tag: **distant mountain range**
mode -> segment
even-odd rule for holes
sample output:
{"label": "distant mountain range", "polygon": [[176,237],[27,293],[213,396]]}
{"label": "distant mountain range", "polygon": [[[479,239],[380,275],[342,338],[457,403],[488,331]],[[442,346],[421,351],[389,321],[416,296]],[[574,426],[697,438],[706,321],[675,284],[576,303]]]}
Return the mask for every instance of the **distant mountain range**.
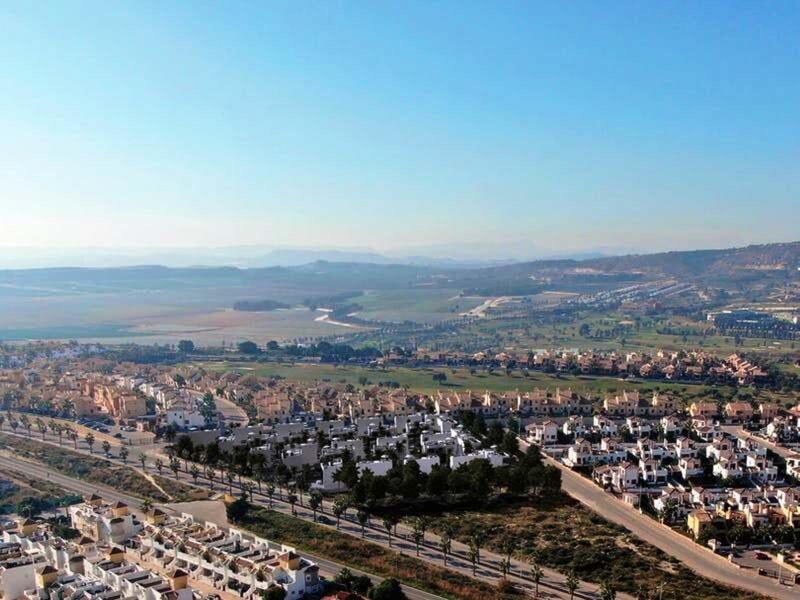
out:
{"label": "distant mountain range", "polygon": [[[367,249],[311,248],[272,248],[264,246],[243,246],[215,248],[122,248],[118,249],[90,248],[4,248],[0,255],[0,268],[16,269],[66,267],[108,268],[144,265],[161,265],[173,268],[204,266],[209,267],[228,266],[244,268],[291,267],[317,262],[362,263],[382,265],[397,264],[440,267],[469,268],[510,264],[533,258],[555,257],[580,259],[607,256],[610,252],[591,251],[558,255],[547,252],[531,255],[527,253],[515,254],[510,247],[505,258],[500,250],[495,249],[482,255],[479,249],[467,252],[451,246],[429,247],[435,254],[418,253],[416,248],[385,254]],[[443,254],[452,250],[453,255]]]}
{"label": "distant mountain range", "polygon": [[679,251],[644,254],[605,255],[600,252],[588,252],[522,261],[517,259],[440,258],[423,255],[389,255],[360,249],[312,249],[243,247],[239,248],[154,250],[133,252],[124,249],[117,252],[86,250],[33,250],[16,252],[12,249],[0,253],[0,268],[23,269],[29,268],[48,269],[56,267],[87,267],[109,271],[125,266],[156,265],[170,269],[215,269],[229,267],[259,271],[282,267],[288,273],[309,271],[356,271],[370,274],[398,272],[397,267],[408,267],[403,271],[416,277],[435,274],[438,269],[456,279],[484,277],[529,277],[544,274],[566,273],[577,270],[584,273],[632,273],[688,277],[796,271],[800,263],[800,242],[746,246],[739,248]]}

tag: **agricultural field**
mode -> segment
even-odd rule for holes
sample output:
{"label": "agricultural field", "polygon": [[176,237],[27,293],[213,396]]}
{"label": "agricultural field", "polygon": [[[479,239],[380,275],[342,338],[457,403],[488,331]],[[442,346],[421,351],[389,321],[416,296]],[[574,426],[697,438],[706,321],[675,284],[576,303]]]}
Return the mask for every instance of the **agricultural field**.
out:
{"label": "agricultural field", "polygon": [[458,318],[461,312],[465,312],[481,304],[485,298],[459,296],[460,290],[448,288],[431,288],[417,287],[400,290],[368,290],[363,295],[353,298],[352,302],[360,305],[364,308],[358,312],[357,316],[363,319],[395,322],[412,321],[420,323],[433,323]]}
{"label": "agricultural field", "polygon": [[341,326],[334,323],[317,319],[324,314],[303,307],[265,312],[245,312],[223,307],[197,307],[152,303],[148,304],[122,303],[108,297],[96,301],[96,308],[84,312],[81,307],[88,299],[50,297],[25,303],[20,300],[13,302],[0,298],[0,313],[0,340],[11,341],[34,339],[75,339],[108,343],[173,344],[183,338],[192,338],[197,344],[209,345],[232,344],[249,339],[264,343],[270,340],[286,341],[344,333],[360,329]]}
{"label": "agricultural field", "polygon": [[[180,315],[164,315],[132,321],[131,333],[136,337],[132,341],[139,343],[174,343],[179,339],[189,338],[199,345],[220,345],[224,343],[232,346],[241,341],[252,340],[262,345],[271,340],[282,341],[304,341],[310,338],[326,336],[360,330],[362,328],[344,326],[323,318],[325,313],[300,307],[263,312],[236,311],[227,309],[204,313]],[[107,343],[123,342],[125,338],[115,339],[105,339]]]}

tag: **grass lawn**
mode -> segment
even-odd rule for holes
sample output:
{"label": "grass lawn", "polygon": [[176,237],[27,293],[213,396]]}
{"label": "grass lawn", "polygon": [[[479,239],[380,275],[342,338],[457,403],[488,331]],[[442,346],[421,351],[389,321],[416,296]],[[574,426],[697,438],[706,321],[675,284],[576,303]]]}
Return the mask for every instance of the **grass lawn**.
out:
{"label": "grass lawn", "polygon": [[750,600],[760,596],[728,587],[698,576],[675,559],[637,538],[624,529],[609,522],[564,494],[554,499],[538,499],[519,504],[492,507],[486,510],[452,511],[435,516],[433,530],[441,531],[445,524],[453,525],[456,539],[466,541],[475,532],[486,534],[488,546],[502,553],[502,541],[512,537],[517,544],[516,557],[538,562],[566,573],[573,569],[580,578],[594,583],[609,578],[619,590],[635,594],[640,583],[645,583],[652,593],[663,581],[664,585],[663,598],[681,598],[701,600]]}
{"label": "grass lawn", "polygon": [[383,577],[393,577],[408,585],[449,598],[464,600],[483,600],[490,598],[509,600],[520,597],[503,594],[494,586],[422,561],[412,556],[396,553],[376,544],[341,533],[334,530],[260,507],[252,507],[243,521],[236,523],[262,537],[281,542],[363,571]]}
{"label": "grass lawn", "polygon": [[[323,381],[338,383],[348,383],[358,386],[360,378],[366,377],[369,381],[368,385],[395,381],[413,391],[428,393],[443,389],[485,391],[496,391],[531,390],[537,387],[550,389],[570,387],[577,392],[599,394],[608,391],[617,391],[634,386],[643,390],[695,389],[706,390],[706,386],[678,384],[660,381],[637,383],[626,382],[614,377],[573,376],[567,375],[558,376],[532,371],[527,378],[517,369],[510,374],[500,370],[490,373],[478,369],[474,374],[465,368],[419,368],[395,367],[382,369],[359,366],[345,366],[324,364],[260,363],[214,362],[198,364],[207,370],[228,371],[265,376],[278,376],[293,380],[306,382]],[[438,372],[447,375],[444,385],[433,380],[433,375]]]}
{"label": "grass lawn", "polygon": [[[726,400],[736,397],[748,399],[751,395],[756,398],[792,404],[797,402],[790,396],[756,389],[738,388],[730,386],[711,386],[660,381],[624,381],[615,377],[556,375],[533,371],[526,378],[519,369],[508,374],[501,369],[490,374],[483,370],[477,370],[473,375],[468,369],[432,368],[415,369],[403,367],[377,369],[360,366],[340,366],[328,364],[260,363],[211,362],[191,364],[209,370],[228,371],[265,376],[279,376],[287,379],[304,382],[349,383],[359,388],[361,377],[366,377],[369,385],[390,382],[396,382],[414,392],[427,393],[443,390],[484,392],[527,391],[538,387],[553,390],[557,388],[570,388],[576,392],[600,399],[606,394],[618,393],[625,389],[636,389],[645,394],[658,390],[675,395],[688,403],[695,400],[720,397]],[[448,378],[444,385],[434,381],[432,376],[438,372],[444,373]]]}
{"label": "grass lawn", "polygon": [[[451,341],[444,337],[436,347],[475,350],[487,347],[512,349],[516,351],[526,351],[533,348],[562,348],[601,349],[631,351],[677,350],[691,348],[700,348],[722,356],[741,351],[778,355],[797,351],[790,341],[743,338],[743,346],[735,346],[733,336],[701,335],[710,325],[704,321],[698,321],[682,316],[666,316],[662,318],[640,318],[637,328],[636,317],[621,311],[612,311],[604,314],[588,313],[568,322],[555,322],[551,316],[528,319],[492,319],[479,321],[463,329],[457,340]],[[613,329],[620,326],[624,326],[624,333],[610,338],[595,336],[596,332]],[[591,328],[589,337],[580,335],[580,327],[585,324]],[[663,333],[669,329],[676,333]]]}

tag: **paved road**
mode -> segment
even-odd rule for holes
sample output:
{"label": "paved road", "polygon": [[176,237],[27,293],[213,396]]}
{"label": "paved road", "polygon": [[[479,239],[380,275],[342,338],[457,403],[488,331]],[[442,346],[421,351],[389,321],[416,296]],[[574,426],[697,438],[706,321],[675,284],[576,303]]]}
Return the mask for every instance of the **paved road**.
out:
{"label": "paved road", "polygon": [[[505,557],[481,548],[481,560],[474,577],[494,585],[502,576],[501,563]],[[565,576],[552,569],[543,568],[544,576],[539,584],[540,592],[551,598],[566,599],[570,597],[565,585]],[[472,566],[468,559],[467,546],[454,540],[452,544],[452,552],[447,561],[447,568],[472,578]],[[140,470],[139,455],[144,454],[148,461],[148,472],[153,472],[152,464],[156,457],[160,457],[166,466],[168,460],[161,447],[131,447],[127,466]],[[534,586],[530,577],[531,564],[512,558],[512,567],[507,578],[528,593],[533,592]],[[418,559],[443,567],[444,558],[439,548],[440,538],[432,533],[428,533]],[[390,549],[408,554],[416,554],[409,527],[398,525],[397,530],[399,537],[392,536]],[[371,542],[390,548],[389,538],[381,523],[374,521],[366,528],[364,537]],[[342,519],[340,532],[361,538],[361,527],[355,520],[355,513],[351,510],[346,518]],[[598,597],[598,585],[582,581],[579,590],[574,594],[574,598],[589,599]],[[187,485],[206,489],[212,487],[202,474],[197,486],[184,469],[177,474],[177,480]],[[272,503],[272,509],[290,515],[293,507],[282,497],[274,497]],[[306,507],[295,505],[296,516],[312,522],[315,515]],[[265,506],[270,500],[256,490],[253,501]],[[218,492],[227,490],[228,486],[216,478],[212,488]],[[58,439],[47,432],[44,442],[58,446]],[[82,440],[77,451],[84,454],[91,454]],[[333,503],[326,501],[323,505],[324,510],[330,515]],[[175,478],[173,472],[165,468],[162,473],[163,477]],[[618,592],[619,600],[630,600],[630,596]],[[73,445],[65,443],[65,447],[75,452]],[[234,494],[241,488],[234,484]],[[43,439],[39,436],[32,438],[39,442]],[[101,456],[95,447],[94,456]],[[20,437],[26,437],[25,433],[16,433]],[[112,448],[112,458],[118,447]],[[181,461],[182,470],[186,465]]]}
{"label": "paved road", "polygon": [[[234,402],[225,397],[219,397],[215,396],[214,400],[218,411],[223,417],[226,424],[236,424],[244,426],[249,422],[249,418],[246,412]],[[206,391],[191,389],[189,391],[201,398]]]}
{"label": "paved road", "polygon": [[756,436],[737,425],[728,425],[720,427],[724,431],[732,435],[746,439],[751,439],[760,445],[769,449],[784,458],[791,457],[797,457],[800,453],[797,449],[790,448],[776,444],[760,436]]}
{"label": "paved road", "polygon": [[140,506],[141,499],[126,494],[107,486],[95,484],[66,476],[57,471],[33,462],[28,461],[3,452],[0,456],[0,467],[6,468],[35,477],[42,480],[51,482],[80,495],[88,495],[96,493],[111,500],[119,500],[135,508]]}
{"label": "paved road", "polygon": [[[135,511],[139,511],[141,506],[141,499],[128,495],[108,486],[94,484],[66,476],[57,471],[41,465],[5,453],[0,455],[0,468],[6,468],[27,474],[37,478],[57,484],[67,490],[83,495],[88,495],[96,493],[111,501],[121,501],[127,504]],[[319,565],[322,574],[332,579],[345,565],[305,552],[303,554]],[[403,585],[404,591],[411,600],[445,600],[441,597],[419,589]],[[350,571],[358,575],[368,575],[376,586],[384,579],[350,567]],[[162,507],[166,510],[172,510],[167,507]]]}
{"label": "paved road", "polygon": [[605,518],[624,527],[642,539],[681,561],[687,566],[702,576],[724,583],[781,600],[797,600],[800,596],[798,589],[779,585],[776,580],[764,578],[750,571],[740,569],[712,551],[695,543],[678,533],[644,515],[605,492],[591,481],[552,459],[546,458],[547,462],[558,467],[562,473],[562,487],[567,493]]}

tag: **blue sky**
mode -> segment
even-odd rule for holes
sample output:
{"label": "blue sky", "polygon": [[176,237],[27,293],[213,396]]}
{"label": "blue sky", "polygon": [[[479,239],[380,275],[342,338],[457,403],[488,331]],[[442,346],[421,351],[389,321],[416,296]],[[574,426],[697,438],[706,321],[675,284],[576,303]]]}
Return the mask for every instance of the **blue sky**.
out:
{"label": "blue sky", "polygon": [[143,2],[5,2],[0,9],[0,203],[4,223],[0,246],[189,246],[243,244],[368,247],[384,250],[418,245],[525,243],[555,251],[602,247],[666,249],[800,239],[800,4],[792,2],[601,3],[469,2]]}

